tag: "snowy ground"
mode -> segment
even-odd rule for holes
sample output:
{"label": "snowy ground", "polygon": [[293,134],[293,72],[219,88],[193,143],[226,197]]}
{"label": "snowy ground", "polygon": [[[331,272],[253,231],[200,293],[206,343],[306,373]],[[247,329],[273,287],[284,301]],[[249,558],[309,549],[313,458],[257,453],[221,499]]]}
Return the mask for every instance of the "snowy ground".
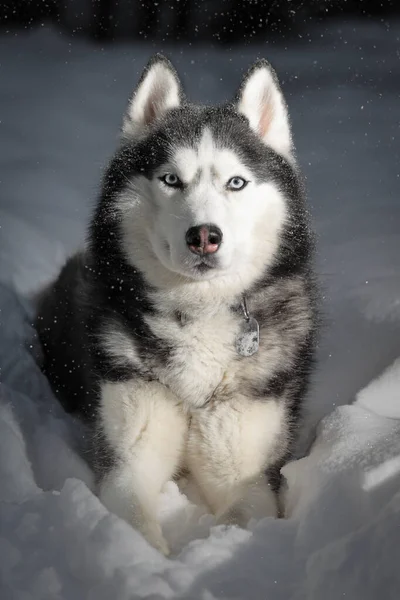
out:
{"label": "snowy ground", "polygon": [[166,535],[175,551],[171,560],[163,558],[130,527],[107,512],[92,493],[92,476],[79,452],[84,432],[61,412],[30,353],[30,307],[22,296],[52,276],[68,253],[80,243],[99,180],[100,169],[111,152],[126,97],[153,48],[121,45],[106,50],[63,38],[50,30],[0,37],[1,84],[0,91],[0,228],[0,370],[0,597],[9,600],[142,598],[239,599],[354,599],[399,598],[400,588],[398,565],[400,491],[400,362],[395,363],[379,380],[375,378],[400,355],[400,224],[398,127],[399,117],[398,43],[400,24],[332,25],[328,31],[314,29],[312,42],[300,39],[297,47],[270,46],[214,51],[199,48],[168,51],[185,78],[190,95],[201,101],[223,101],[236,87],[241,70],[258,54],[267,56],[276,66],[288,97],[300,159],[306,173],[319,240],[318,264],[325,289],[326,328],[319,354],[320,361],[311,396],[311,423],[328,414],[319,426],[317,440],[308,456],[285,467],[288,520],[252,522],[249,531],[213,527],[213,519],[188,501],[171,482],[165,488],[161,509]]}

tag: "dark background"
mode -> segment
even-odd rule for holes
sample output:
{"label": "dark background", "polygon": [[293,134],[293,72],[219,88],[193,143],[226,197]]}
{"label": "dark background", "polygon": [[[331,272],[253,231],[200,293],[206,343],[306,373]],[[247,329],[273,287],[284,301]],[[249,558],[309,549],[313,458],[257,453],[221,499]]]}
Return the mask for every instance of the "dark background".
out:
{"label": "dark background", "polygon": [[110,41],[119,39],[177,41],[203,41],[219,43],[249,43],[264,36],[267,27],[269,36],[280,36],[285,35],[286,39],[308,31],[313,24],[320,23],[332,18],[384,19],[400,13],[400,3],[394,0],[194,0],[109,0],[10,0],[0,6],[0,23],[3,28],[19,26],[28,27],[51,21],[58,24],[62,30],[71,34],[85,34],[99,40]]}

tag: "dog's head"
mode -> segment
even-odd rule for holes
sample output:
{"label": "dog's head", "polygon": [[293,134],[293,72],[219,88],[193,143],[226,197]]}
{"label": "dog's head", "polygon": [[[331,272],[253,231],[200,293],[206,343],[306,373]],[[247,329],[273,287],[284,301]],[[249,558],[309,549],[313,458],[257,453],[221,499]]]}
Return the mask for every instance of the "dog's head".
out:
{"label": "dog's head", "polygon": [[177,73],[167,59],[158,55],[150,61],[129,103],[123,122],[121,147],[111,165],[107,178],[109,188],[113,192],[115,212],[120,215],[119,226],[125,258],[150,276],[154,272],[174,273],[188,280],[209,280],[217,278],[238,278],[245,284],[258,278],[273,261],[279,250],[283,230],[288,220],[290,197],[297,184],[297,179],[288,113],[275,73],[265,60],[257,61],[244,78],[234,101],[230,104],[218,107],[195,106],[186,102]]}

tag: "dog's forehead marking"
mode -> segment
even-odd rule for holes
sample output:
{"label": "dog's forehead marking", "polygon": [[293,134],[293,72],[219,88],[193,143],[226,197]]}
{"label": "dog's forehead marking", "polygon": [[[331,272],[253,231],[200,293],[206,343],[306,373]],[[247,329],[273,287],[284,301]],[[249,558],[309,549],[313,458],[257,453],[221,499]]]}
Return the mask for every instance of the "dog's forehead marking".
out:
{"label": "dog's forehead marking", "polygon": [[233,150],[226,148],[222,148],[216,144],[211,131],[209,128],[205,128],[199,141],[196,147],[181,147],[176,150],[172,159],[172,163],[179,173],[184,182],[197,182],[203,173],[207,173],[207,175],[213,179],[218,178],[226,178],[229,174],[233,175],[243,173],[245,168],[239,157]]}

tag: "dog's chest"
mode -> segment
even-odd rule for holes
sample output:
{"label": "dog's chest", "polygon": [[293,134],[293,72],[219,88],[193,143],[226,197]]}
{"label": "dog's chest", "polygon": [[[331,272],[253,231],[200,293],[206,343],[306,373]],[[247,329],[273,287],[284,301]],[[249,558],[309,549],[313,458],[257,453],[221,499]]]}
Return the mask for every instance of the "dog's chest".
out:
{"label": "dog's chest", "polygon": [[212,396],[214,392],[224,379],[232,379],[235,370],[234,365],[238,358],[235,348],[235,342],[239,327],[239,319],[228,310],[210,318],[202,318],[185,322],[173,320],[152,319],[149,324],[154,333],[165,340],[171,349],[167,361],[157,368],[157,376],[160,381],[169,387],[188,408],[203,406]]}

